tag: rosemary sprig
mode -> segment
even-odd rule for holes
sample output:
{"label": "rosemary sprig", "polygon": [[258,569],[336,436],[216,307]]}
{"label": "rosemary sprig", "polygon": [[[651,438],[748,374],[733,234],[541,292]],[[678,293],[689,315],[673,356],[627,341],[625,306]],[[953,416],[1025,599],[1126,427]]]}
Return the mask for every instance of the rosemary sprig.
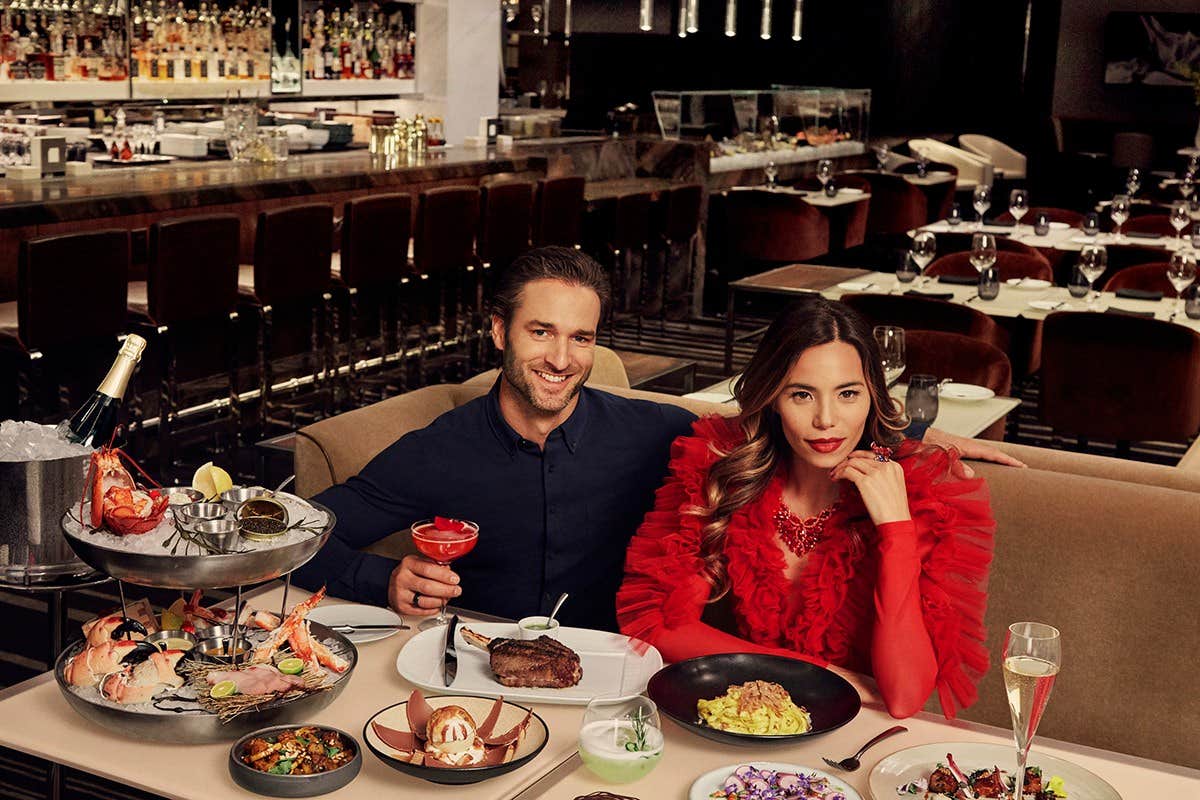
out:
{"label": "rosemary sprig", "polygon": [[633,752],[640,752],[646,750],[647,722],[644,709],[640,707],[628,717],[632,723],[633,733],[634,737],[632,741],[626,741],[625,746],[625,750]]}

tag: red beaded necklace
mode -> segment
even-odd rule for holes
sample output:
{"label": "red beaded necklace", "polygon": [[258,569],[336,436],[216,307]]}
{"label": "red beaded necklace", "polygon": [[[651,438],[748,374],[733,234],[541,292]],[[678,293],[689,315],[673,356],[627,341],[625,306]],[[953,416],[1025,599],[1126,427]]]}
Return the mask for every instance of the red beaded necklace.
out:
{"label": "red beaded necklace", "polygon": [[825,524],[839,505],[835,502],[817,514],[802,520],[781,501],[773,517],[780,539],[797,557],[802,558],[812,551],[823,537]]}

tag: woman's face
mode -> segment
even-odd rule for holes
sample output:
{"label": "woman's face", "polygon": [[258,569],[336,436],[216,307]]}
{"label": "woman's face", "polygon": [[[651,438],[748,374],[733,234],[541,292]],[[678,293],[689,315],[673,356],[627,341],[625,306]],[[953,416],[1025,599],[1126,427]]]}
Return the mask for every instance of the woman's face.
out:
{"label": "woman's face", "polygon": [[783,386],[772,406],[781,418],[783,432],[797,459],[815,468],[829,469],[841,462],[860,442],[871,408],[871,402],[862,363],[857,350],[848,343],[836,341],[806,349],[792,366],[784,380]]}

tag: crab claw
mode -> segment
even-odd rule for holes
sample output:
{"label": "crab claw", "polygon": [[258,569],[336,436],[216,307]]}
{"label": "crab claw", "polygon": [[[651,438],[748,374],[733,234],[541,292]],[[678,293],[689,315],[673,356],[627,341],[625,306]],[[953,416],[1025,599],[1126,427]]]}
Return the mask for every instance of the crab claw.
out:
{"label": "crab claw", "polygon": [[147,660],[160,651],[156,645],[143,641],[135,642],[135,647],[122,657],[119,661],[123,664],[137,664]]}
{"label": "crab claw", "polygon": [[143,624],[136,619],[125,617],[118,626],[113,629],[110,635],[112,639],[116,640],[128,638],[132,638],[132,634],[138,634],[144,637],[147,635],[147,630]]}

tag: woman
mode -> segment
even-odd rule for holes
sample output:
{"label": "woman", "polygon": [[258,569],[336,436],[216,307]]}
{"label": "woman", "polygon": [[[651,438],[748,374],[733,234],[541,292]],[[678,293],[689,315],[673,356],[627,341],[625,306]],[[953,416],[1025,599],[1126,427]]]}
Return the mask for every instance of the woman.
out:
{"label": "woman", "polygon": [[[675,440],[667,481],[628,549],[625,579],[616,601],[622,632],[654,643],[670,661],[721,652],[758,652],[831,663],[874,675],[891,715],[904,718],[918,711],[936,686],[947,718],[976,699],[975,684],[987,667],[983,620],[994,524],[983,480],[968,478],[955,453],[903,438],[904,416],[887,393],[878,350],[866,322],[849,308],[814,295],[795,303],[774,322],[734,390],[742,412],[735,418],[708,417],[695,422],[693,434]],[[700,622],[705,605],[729,594],[740,637]]]}

